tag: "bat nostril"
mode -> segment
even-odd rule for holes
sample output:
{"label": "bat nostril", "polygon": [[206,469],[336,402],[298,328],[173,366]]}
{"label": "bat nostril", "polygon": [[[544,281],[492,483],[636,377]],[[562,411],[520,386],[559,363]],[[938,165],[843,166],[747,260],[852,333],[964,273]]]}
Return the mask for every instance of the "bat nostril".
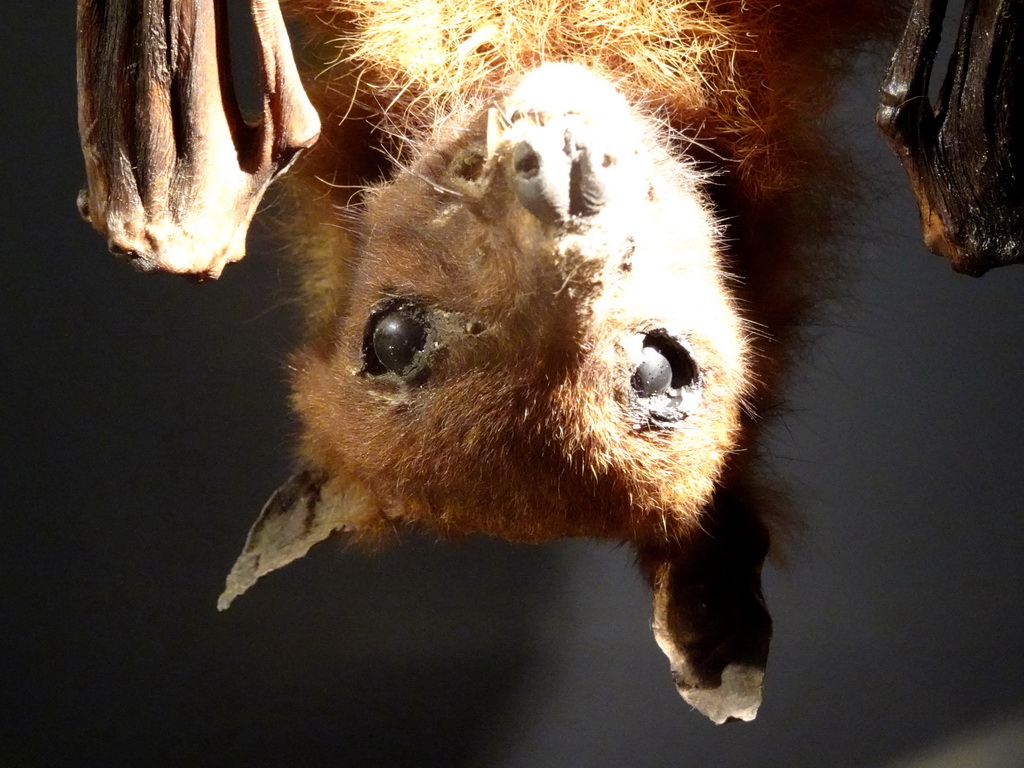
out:
{"label": "bat nostril", "polygon": [[566,131],[562,140],[557,144],[545,140],[549,137],[541,133],[519,142],[513,149],[511,163],[516,193],[520,203],[535,217],[548,225],[575,217],[594,216],[605,207],[607,200],[606,170],[615,164],[615,157],[608,153],[596,151],[586,143],[579,141],[574,132]]}
{"label": "bat nostril", "polygon": [[[589,216],[598,213],[604,206],[606,202],[606,188],[603,180],[594,166],[590,150],[585,146],[579,148],[577,156],[573,160],[570,173],[569,200],[569,212],[571,216]],[[602,167],[606,168],[611,164],[609,155],[605,154],[602,159]]]}
{"label": "bat nostril", "polygon": [[534,177],[540,170],[540,157],[529,142],[523,140],[515,148],[513,155],[513,168],[518,177],[530,178]]}
{"label": "bat nostril", "polygon": [[524,139],[515,146],[512,157],[512,167],[515,191],[519,201],[528,212],[545,224],[553,224],[569,217],[569,158],[560,152],[549,152],[543,158],[533,142]]}

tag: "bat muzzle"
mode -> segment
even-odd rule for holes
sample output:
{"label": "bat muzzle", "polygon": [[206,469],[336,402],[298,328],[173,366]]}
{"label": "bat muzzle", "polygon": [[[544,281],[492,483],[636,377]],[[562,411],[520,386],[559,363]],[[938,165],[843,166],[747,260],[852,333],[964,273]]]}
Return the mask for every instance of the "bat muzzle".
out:
{"label": "bat muzzle", "polygon": [[518,203],[543,225],[559,225],[593,219],[640,190],[638,170],[636,161],[641,141],[625,99],[612,86],[582,67],[563,64],[546,64],[527,75],[499,106],[491,110],[487,133],[488,155],[501,154]]}
{"label": "bat muzzle", "polygon": [[[535,129],[515,146],[512,156],[512,170],[516,196],[523,207],[544,224],[553,224],[574,218],[592,216],[600,212],[607,200],[608,169],[614,164],[614,154],[602,149],[600,140],[587,136],[586,126],[578,125],[573,127],[567,126],[563,129]],[[568,123],[578,121],[566,118],[562,121]]]}

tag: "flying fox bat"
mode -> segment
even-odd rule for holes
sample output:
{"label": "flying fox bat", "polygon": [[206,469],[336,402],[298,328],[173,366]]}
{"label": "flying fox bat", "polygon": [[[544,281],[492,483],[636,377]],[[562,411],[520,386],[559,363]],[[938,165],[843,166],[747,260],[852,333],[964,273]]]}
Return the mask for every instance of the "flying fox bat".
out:
{"label": "flying fox bat", "polygon": [[[840,172],[820,124],[849,52],[888,29],[896,4],[886,0],[649,0],[644,2],[536,0],[291,0],[283,4],[309,38],[308,98],[298,82],[280,17],[269,0],[252,0],[260,37],[264,111],[258,126],[245,125],[233,104],[223,57],[223,15],[214,0],[166,0],[150,21],[139,21],[142,5],[80,0],[81,122],[90,180],[82,210],[136,266],[212,276],[241,254],[238,235],[265,186],[307,148],[289,180],[292,232],[308,319],[307,341],[291,360],[293,403],[302,425],[297,473],[273,495],[253,527],[219,603],[224,609],[262,575],[297,558],[329,535],[373,542],[406,525],[448,536],[481,533],[534,543],[578,535],[628,543],[652,589],[654,634],[684,698],[716,722],[753,719],[759,705],[771,629],[759,579],[776,518],[773,494],[758,478],[755,446],[761,414],[770,406],[817,278],[828,266],[829,195]],[[146,53],[127,79],[110,78],[111,65]],[[219,194],[235,217],[210,218]]]}

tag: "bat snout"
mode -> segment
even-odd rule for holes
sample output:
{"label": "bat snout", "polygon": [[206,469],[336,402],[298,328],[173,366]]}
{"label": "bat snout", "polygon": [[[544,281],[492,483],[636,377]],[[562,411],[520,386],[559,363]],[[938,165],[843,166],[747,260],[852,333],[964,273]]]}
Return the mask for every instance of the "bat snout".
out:
{"label": "bat snout", "polygon": [[544,225],[561,225],[593,218],[635,191],[629,181],[641,171],[634,159],[639,155],[640,136],[624,97],[609,84],[582,67],[558,63],[542,65],[525,76],[515,89],[489,113],[487,132],[488,155],[499,154],[519,204]]}
{"label": "bat snout", "polygon": [[540,128],[516,144],[512,154],[512,172],[516,196],[522,206],[544,224],[553,224],[575,218],[592,216],[600,212],[607,202],[609,168],[615,164],[614,154],[600,148],[600,143],[580,137],[582,132],[567,128],[560,132]]}

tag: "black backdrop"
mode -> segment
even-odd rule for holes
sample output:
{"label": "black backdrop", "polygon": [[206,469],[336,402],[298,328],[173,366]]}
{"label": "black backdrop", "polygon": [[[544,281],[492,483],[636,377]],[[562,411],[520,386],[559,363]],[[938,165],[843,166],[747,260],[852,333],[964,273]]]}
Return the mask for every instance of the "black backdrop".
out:
{"label": "black backdrop", "polygon": [[766,699],[756,724],[713,727],[678,699],[648,628],[648,600],[625,551],[583,542],[524,548],[486,540],[449,544],[415,539],[373,557],[329,543],[259,586],[223,615],[214,610],[215,597],[262,501],[287,474],[294,425],[286,409],[283,362],[298,333],[286,275],[272,247],[261,241],[217,283],[195,286],[175,277],[139,277],[108,255],[73,207],[82,172],[75,130],[72,3],[5,3],[0,26],[3,230],[0,280],[0,766],[319,766],[323,765],[680,766],[886,766],[985,729],[1016,726],[1017,745],[974,765],[1024,765],[1020,719],[1024,713],[1024,410],[1019,406],[1024,364],[1024,272],[1012,267],[977,281],[955,275],[919,246],[914,201],[870,124],[876,68],[867,67],[840,110],[875,185],[852,247],[848,296],[822,326],[790,390],[789,411],[774,430],[772,468],[790,481],[809,527],[789,571],[770,571],[766,588],[777,624]]}

